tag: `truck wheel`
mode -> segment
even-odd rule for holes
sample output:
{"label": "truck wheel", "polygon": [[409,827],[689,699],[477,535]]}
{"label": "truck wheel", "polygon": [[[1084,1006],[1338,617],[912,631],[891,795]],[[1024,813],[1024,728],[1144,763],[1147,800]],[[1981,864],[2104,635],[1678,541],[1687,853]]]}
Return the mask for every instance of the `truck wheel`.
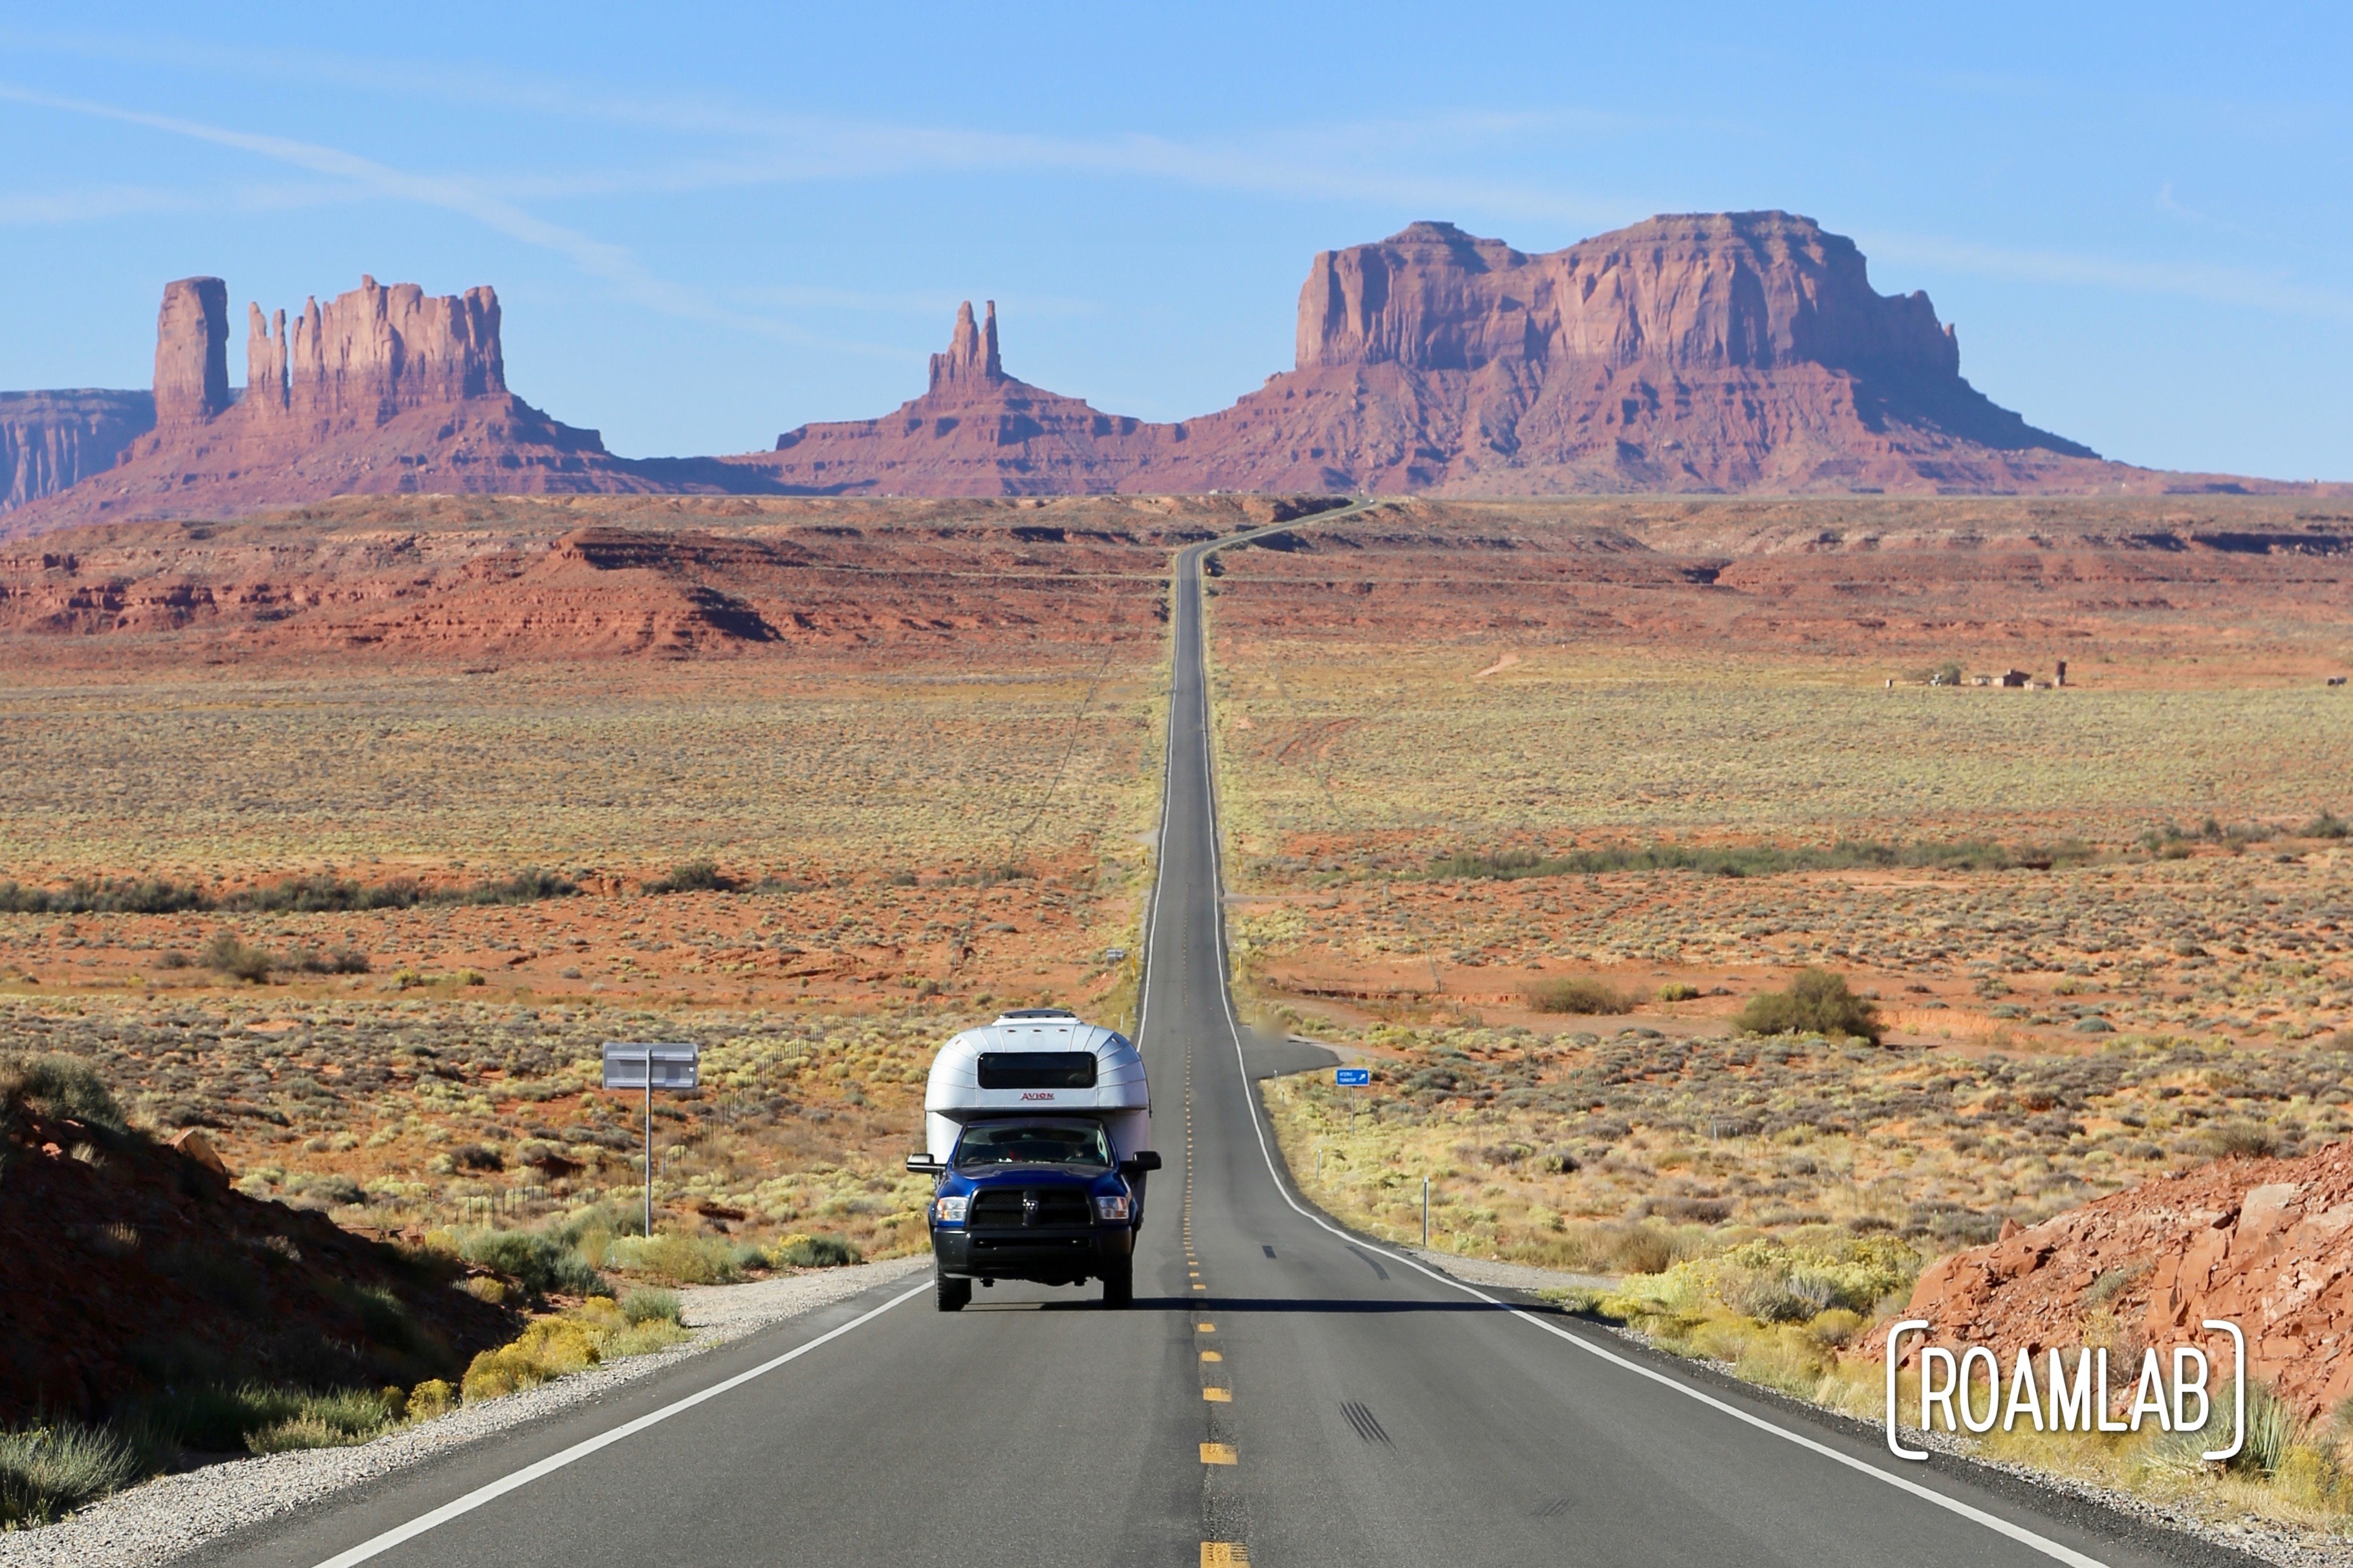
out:
{"label": "truck wheel", "polygon": [[935,1276],[935,1298],[937,1310],[944,1312],[957,1311],[968,1305],[972,1298],[973,1283],[968,1278],[952,1278],[943,1273]]}
{"label": "truck wheel", "polygon": [[1124,1309],[1131,1307],[1133,1300],[1133,1259],[1122,1259],[1104,1276],[1103,1303],[1108,1309]]}

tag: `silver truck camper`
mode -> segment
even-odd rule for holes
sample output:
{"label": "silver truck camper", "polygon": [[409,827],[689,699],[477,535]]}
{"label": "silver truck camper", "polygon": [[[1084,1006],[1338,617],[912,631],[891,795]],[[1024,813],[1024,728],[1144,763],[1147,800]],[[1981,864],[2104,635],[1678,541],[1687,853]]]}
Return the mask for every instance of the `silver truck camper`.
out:
{"label": "silver truck camper", "polygon": [[1114,1030],[1085,1022],[1060,1008],[1008,1011],[988,1026],[961,1032],[943,1045],[931,1068],[925,1096],[926,1145],[932,1162],[946,1164],[965,1124],[976,1120],[1041,1112],[1082,1115],[1103,1123],[1116,1159],[1125,1160],[1151,1147],[1149,1097],[1143,1060],[1134,1044]]}

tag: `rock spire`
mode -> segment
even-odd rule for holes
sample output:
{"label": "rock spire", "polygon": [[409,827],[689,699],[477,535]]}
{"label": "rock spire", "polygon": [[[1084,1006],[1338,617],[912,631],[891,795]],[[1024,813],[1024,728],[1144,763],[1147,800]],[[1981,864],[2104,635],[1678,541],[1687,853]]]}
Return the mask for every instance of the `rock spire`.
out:
{"label": "rock spire", "polygon": [[227,367],[227,285],[219,278],[195,277],[168,283],[159,311],[153,385],[158,423],[169,426],[200,423],[219,416],[232,405]]}
{"label": "rock spire", "polygon": [[1001,366],[994,300],[986,301],[986,320],[976,324],[970,300],[961,302],[948,352],[931,356],[929,391],[932,395],[971,395],[986,388],[1003,384],[1008,379]]}

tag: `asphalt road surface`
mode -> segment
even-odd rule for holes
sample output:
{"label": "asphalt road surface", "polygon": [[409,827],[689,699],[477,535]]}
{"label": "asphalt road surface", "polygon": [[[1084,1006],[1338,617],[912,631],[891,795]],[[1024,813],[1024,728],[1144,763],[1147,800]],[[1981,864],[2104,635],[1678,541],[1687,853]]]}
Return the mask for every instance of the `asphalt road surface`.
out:
{"label": "asphalt road surface", "polygon": [[1098,1289],[997,1285],[959,1315],[935,1311],[926,1275],[753,1337],[561,1415],[217,1544],[202,1560],[259,1565],[494,1565],[948,1564],[1263,1564],[1988,1565],[2225,1560],[1935,1462],[1900,1463],[1876,1443],[1640,1352],[1594,1326],[1451,1282],[1320,1218],[1276,1174],[1225,986],[1213,797],[1205,745],[1198,546],[1179,562],[1167,790],[1140,1030],[1166,1170],[1152,1178],[1131,1310],[1102,1310]]}

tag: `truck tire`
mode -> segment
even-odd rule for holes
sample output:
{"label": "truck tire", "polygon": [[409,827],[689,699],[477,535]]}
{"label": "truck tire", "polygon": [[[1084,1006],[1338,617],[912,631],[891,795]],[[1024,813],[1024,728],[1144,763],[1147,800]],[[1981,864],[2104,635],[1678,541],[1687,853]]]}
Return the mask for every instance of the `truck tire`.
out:
{"label": "truck tire", "polygon": [[1133,1259],[1124,1258],[1111,1267],[1103,1279],[1103,1305],[1109,1309],[1127,1309],[1133,1302]]}
{"label": "truck tire", "polygon": [[968,1305],[972,1298],[973,1281],[966,1278],[953,1278],[942,1273],[935,1275],[935,1299],[937,1310],[944,1312],[957,1311]]}

